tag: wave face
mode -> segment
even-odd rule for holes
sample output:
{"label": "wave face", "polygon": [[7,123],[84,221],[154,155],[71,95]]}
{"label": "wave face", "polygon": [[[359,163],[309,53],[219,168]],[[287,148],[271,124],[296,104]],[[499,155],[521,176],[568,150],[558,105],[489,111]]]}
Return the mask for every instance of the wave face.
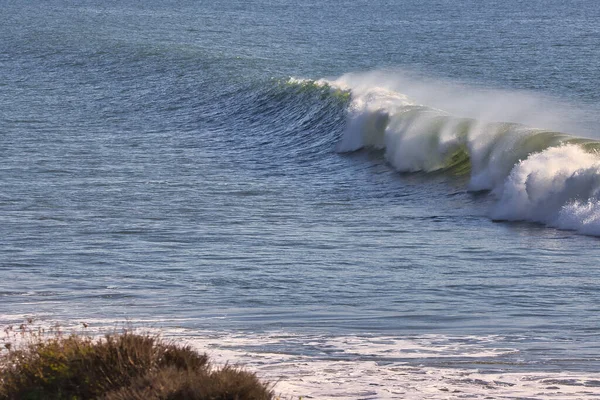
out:
{"label": "wave face", "polygon": [[[387,161],[400,172],[448,171],[455,174],[470,174],[469,191],[489,191],[498,199],[490,213],[494,220],[539,222],[552,227],[577,231],[584,234],[600,236],[600,141],[582,138],[553,129],[537,128],[533,126],[557,126],[561,129],[579,129],[566,118],[578,111],[527,94],[487,91],[439,82],[413,83],[407,77],[390,83],[389,75],[381,73],[348,74],[334,80],[320,80],[313,83],[329,87],[337,92],[346,90],[351,96],[345,130],[337,145],[337,152],[351,152],[366,148],[383,150]],[[400,91],[403,85],[407,85],[409,94]],[[468,116],[456,116],[462,111]]]}

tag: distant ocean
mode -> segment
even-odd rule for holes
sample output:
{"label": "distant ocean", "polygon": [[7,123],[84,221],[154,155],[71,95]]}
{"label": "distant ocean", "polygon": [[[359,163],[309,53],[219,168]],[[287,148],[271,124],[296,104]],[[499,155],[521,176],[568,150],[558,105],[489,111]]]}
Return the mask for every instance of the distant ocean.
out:
{"label": "distant ocean", "polygon": [[275,391],[285,397],[329,399],[448,399],[471,398],[583,399],[600,397],[600,5],[597,1],[519,0],[293,1],[46,1],[3,1],[0,16],[0,326],[35,318],[37,324],[75,327],[86,321],[94,332],[127,322],[192,344],[219,362],[239,362],[276,384]]}

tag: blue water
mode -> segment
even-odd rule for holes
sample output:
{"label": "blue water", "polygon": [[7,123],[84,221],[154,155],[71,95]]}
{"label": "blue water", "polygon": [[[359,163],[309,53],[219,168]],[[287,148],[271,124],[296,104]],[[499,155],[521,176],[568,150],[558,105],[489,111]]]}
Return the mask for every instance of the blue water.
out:
{"label": "blue water", "polygon": [[600,367],[600,270],[598,240],[600,233],[600,118],[600,7],[596,1],[336,1],[330,2],[212,1],[131,2],[1,2],[0,30],[0,323],[13,323],[29,317],[66,324],[87,320],[111,327],[117,321],[141,321],[163,329],[182,328],[191,335],[240,333],[256,340],[269,332],[337,338],[348,336],[420,340],[437,334],[455,344],[452,361],[418,360],[440,368],[472,362],[460,343],[474,343],[484,349],[509,348],[505,354],[475,358],[476,369],[502,362],[507,370],[596,373]]}

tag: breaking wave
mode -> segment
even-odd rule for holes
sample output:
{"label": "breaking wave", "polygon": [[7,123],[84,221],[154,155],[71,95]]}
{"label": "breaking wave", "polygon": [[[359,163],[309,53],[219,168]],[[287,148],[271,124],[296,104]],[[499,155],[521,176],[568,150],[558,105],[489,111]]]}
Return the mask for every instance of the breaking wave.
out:
{"label": "breaking wave", "polygon": [[387,161],[400,172],[422,172],[445,171],[456,174],[470,174],[469,191],[490,191],[497,200],[490,213],[495,220],[536,222],[562,229],[574,230],[589,235],[600,236],[600,142],[537,126],[547,126],[568,129],[569,123],[565,115],[574,111],[530,95],[484,90],[436,82],[416,84],[407,77],[391,79],[384,73],[348,74],[334,80],[305,81],[291,79],[291,83],[329,88],[333,93],[349,93],[346,126],[336,148],[338,152],[351,152],[366,148],[383,150]]}

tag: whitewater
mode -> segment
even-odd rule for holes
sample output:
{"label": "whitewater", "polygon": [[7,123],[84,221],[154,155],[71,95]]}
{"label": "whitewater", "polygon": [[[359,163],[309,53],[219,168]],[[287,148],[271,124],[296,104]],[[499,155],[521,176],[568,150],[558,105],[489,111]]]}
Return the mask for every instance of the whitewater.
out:
{"label": "whitewater", "polygon": [[[564,111],[573,107],[552,105],[556,110],[549,110],[543,99],[522,93],[493,91],[477,94],[477,89],[437,82],[416,83],[402,71],[377,72],[348,74],[331,81],[323,79],[314,81],[291,78],[289,82],[304,85],[314,84],[349,93],[352,99],[348,107],[348,119],[344,133],[336,148],[340,152],[351,152],[366,148],[384,151],[385,159],[400,172],[431,172],[443,170],[455,173],[470,173],[468,189],[472,191],[490,191],[498,201],[490,211],[490,217],[499,221],[528,221],[596,236],[600,234],[599,141],[526,125],[527,122],[565,127],[573,117]],[[407,82],[409,90],[424,98],[436,97],[439,103],[455,103],[451,107],[468,110],[475,118],[460,117],[422,103],[394,89]],[[493,121],[495,117],[512,121],[526,120],[525,123]],[[464,98],[465,93],[471,93],[469,98]]]}
{"label": "whitewater", "polygon": [[[35,326],[96,334],[124,326],[153,332],[208,353],[218,363],[240,363],[272,383],[280,398],[361,399],[447,399],[464,398],[591,399],[600,397],[600,251],[600,118],[600,15],[596,2],[532,1],[335,1],[148,1],[140,3],[37,1],[28,4],[6,3],[0,16],[0,327],[32,321]],[[9,338],[0,334],[0,350]]]}

